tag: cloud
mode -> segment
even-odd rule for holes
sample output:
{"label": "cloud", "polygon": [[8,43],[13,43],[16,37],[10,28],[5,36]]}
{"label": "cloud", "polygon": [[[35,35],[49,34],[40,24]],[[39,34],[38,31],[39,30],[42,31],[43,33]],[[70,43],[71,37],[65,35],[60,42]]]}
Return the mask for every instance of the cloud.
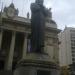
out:
{"label": "cloud", "polygon": [[[53,7],[53,19],[56,20],[57,23],[59,28],[62,29],[64,29],[65,25],[69,26],[74,26],[75,22],[75,14],[74,16],[75,10],[75,6],[74,8],[75,4],[74,5],[75,1],[73,0],[69,1],[71,0],[60,0],[62,1],[58,0],[58,1]],[[72,24],[73,24],[74,25],[72,25]]]}
{"label": "cloud", "polygon": [[[58,28],[63,29],[64,29],[65,25],[69,26],[73,26],[74,28],[75,22],[75,0],[44,0],[44,5],[48,8],[52,7],[50,8],[52,8],[53,18],[56,22],[58,26]],[[13,0],[13,1],[15,5],[15,7],[19,9],[19,15],[25,17],[26,17],[27,12],[30,12],[30,4],[36,0]],[[4,1],[4,5],[8,6],[10,4],[12,0],[1,0]]]}

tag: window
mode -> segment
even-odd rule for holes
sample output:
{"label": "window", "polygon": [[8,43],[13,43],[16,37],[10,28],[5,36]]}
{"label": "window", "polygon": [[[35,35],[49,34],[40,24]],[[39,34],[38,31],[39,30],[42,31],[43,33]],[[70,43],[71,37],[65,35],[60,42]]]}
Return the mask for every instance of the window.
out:
{"label": "window", "polygon": [[72,50],[75,50],[75,47],[71,47]]}
{"label": "window", "polygon": [[37,73],[37,75],[50,75],[50,71],[44,70],[38,70]]}
{"label": "window", "polygon": [[75,62],[75,58],[71,58],[73,59],[71,60]]}
{"label": "window", "polygon": [[72,53],[72,57],[75,57],[75,53]]}
{"label": "window", "polygon": [[71,53],[75,53],[75,49],[71,51],[73,52]]}

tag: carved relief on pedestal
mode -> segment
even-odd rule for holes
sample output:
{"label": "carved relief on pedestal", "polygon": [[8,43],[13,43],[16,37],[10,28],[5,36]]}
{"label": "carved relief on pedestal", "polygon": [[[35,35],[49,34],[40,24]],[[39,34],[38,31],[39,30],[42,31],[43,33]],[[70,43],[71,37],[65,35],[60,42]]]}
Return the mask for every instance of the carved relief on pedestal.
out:
{"label": "carved relief on pedestal", "polygon": [[46,52],[49,56],[50,61],[53,61],[54,52],[53,39],[54,38],[46,37],[45,40],[45,50],[44,48],[45,54]]}

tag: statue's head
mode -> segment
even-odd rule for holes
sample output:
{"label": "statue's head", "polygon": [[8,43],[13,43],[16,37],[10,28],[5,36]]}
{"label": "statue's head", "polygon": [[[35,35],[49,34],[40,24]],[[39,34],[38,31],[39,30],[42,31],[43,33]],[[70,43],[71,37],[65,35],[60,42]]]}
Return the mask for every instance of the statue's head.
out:
{"label": "statue's head", "polygon": [[44,0],[36,0],[36,3],[40,5],[43,5]]}

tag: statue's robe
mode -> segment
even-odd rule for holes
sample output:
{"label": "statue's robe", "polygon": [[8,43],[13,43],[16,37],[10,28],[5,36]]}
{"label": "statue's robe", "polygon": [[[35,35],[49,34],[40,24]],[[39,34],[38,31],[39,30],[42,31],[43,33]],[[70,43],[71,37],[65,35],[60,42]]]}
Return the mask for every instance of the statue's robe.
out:
{"label": "statue's robe", "polygon": [[44,43],[45,29],[45,18],[47,13],[46,12],[45,8],[42,6],[40,8],[35,4],[37,3],[32,3],[31,6],[31,13],[32,11],[31,20],[31,52],[42,52],[42,51],[44,47]]}

